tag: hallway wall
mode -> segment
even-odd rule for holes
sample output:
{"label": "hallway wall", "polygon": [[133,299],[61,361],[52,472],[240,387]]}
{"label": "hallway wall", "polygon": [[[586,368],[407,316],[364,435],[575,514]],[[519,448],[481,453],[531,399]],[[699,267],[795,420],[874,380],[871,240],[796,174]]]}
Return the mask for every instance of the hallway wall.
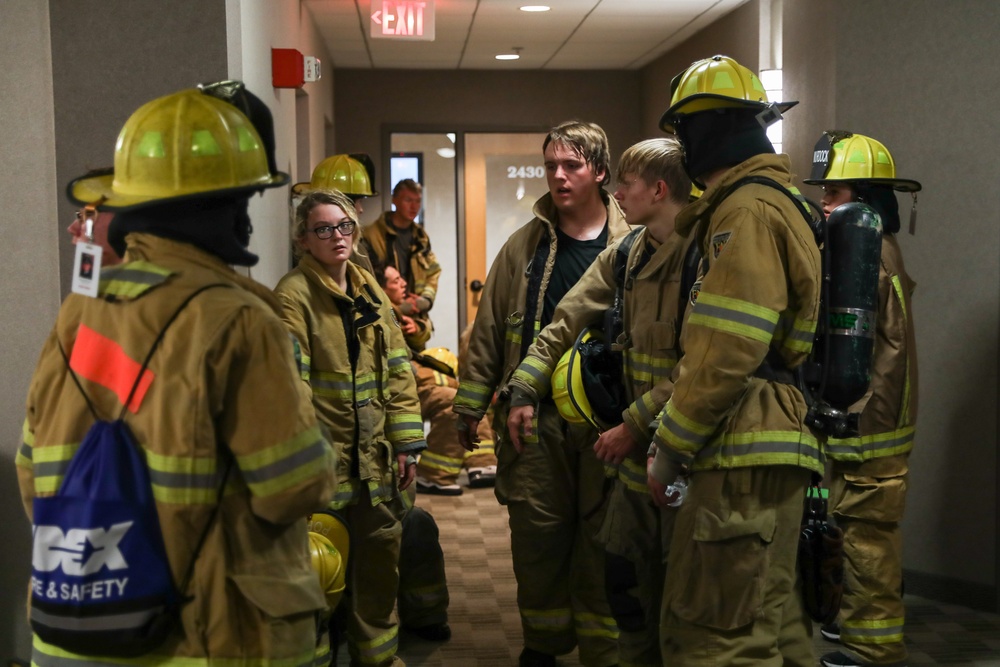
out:
{"label": "hallway wall", "polygon": [[[30,657],[30,634],[24,609],[30,572],[30,529],[18,493],[14,461],[19,446],[28,384],[41,347],[54,322],[62,296],[67,293],[73,256],[66,230],[76,208],[65,199],[65,183],[91,168],[111,166],[116,135],[130,114],[149,99],[206,81],[241,76],[269,105],[276,120],[279,168],[294,171],[298,150],[307,150],[306,165],[325,157],[332,122],[333,70],[301,92],[271,88],[270,47],[292,47],[330,62],[310,16],[297,0],[177,0],[168,4],[155,0],[26,0],[0,3],[0,118],[0,151],[9,167],[0,186],[7,254],[0,266],[0,307],[7,315],[0,322],[5,345],[0,353],[0,369],[8,385],[0,400],[0,525],[5,526],[5,548],[0,551],[0,659]],[[279,188],[253,200],[250,211],[257,230],[251,248],[263,257],[253,276],[270,287],[289,269],[288,190]],[[306,141],[298,141],[297,123],[309,125]]]}
{"label": "hallway wall", "polygon": [[0,550],[0,659],[28,655],[28,625],[24,609],[30,572],[30,527],[25,517],[17,486],[14,459],[20,443],[28,386],[38,352],[53,323],[59,306],[58,237],[60,233],[50,221],[57,219],[54,119],[48,8],[45,2],[0,3],[0,103],[0,118],[5,119],[0,134],[0,153],[8,166],[0,183],[0,199],[3,203],[4,261],[0,263],[0,310],[6,314],[0,320],[0,336],[4,342],[0,358],[0,377],[4,377],[5,391],[0,392],[0,523],[3,527],[4,548]]}

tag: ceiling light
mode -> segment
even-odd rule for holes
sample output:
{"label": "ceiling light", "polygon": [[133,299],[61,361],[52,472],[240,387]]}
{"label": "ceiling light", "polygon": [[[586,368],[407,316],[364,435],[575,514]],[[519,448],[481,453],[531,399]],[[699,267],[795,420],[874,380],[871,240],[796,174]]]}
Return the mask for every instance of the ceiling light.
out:
{"label": "ceiling light", "polygon": [[499,54],[495,56],[495,59],[503,61],[516,60],[521,57],[517,54]]}
{"label": "ceiling light", "polygon": [[545,5],[527,5],[520,7],[520,10],[526,12],[545,12],[550,10],[550,7]]}
{"label": "ceiling light", "polygon": [[455,149],[448,147],[443,147],[436,150],[439,156],[446,159],[450,159],[455,157],[456,153]]}

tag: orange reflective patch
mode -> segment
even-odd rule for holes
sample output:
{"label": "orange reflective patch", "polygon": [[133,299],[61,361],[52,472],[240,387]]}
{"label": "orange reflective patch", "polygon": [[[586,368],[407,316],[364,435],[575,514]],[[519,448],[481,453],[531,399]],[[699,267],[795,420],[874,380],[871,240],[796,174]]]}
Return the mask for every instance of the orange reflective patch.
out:
{"label": "orange reflective patch", "polygon": [[[116,394],[120,402],[124,404],[140,372],[141,364],[129,357],[118,343],[81,324],[80,324],[70,360],[70,367],[76,374],[110,390]],[[155,378],[155,374],[147,368],[139,382],[128,409],[133,413],[137,412],[150,385]]]}

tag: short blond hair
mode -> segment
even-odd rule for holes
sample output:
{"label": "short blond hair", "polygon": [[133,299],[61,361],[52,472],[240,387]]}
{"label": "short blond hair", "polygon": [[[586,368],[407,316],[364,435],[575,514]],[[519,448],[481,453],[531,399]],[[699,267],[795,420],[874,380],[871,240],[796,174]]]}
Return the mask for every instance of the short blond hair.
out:
{"label": "short blond hair", "polygon": [[352,246],[356,252],[360,233],[360,224],[357,212],[350,197],[337,189],[318,189],[308,192],[296,207],[292,223],[291,232],[293,251],[296,258],[300,258],[305,253],[301,244],[307,232],[307,220],[312,210],[321,205],[329,204],[341,208],[344,212],[356,225],[352,240]]}
{"label": "short blond hair", "polygon": [[616,172],[616,180],[623,181],[627,175],[634,175],[640,178],[648,185],[652,185],[659,180],[663,180],[669,188],[671,200],[677,203],[688,203],[692,184],[683,167],[683,150],[679,141],[674,137],[663,137],[641,141],[626,149],[619,161]]}
{"label": "short blond hair", "polygon": [[600,185],[605,185],[610,179],[610,151],[607,136],[603,129],[595,123],[576,120],[570,120],[553,127],[547,134],[542,146],[543,152],[553,142],[561,144],[571,149],[596,171],[604,169],[604,177]]}

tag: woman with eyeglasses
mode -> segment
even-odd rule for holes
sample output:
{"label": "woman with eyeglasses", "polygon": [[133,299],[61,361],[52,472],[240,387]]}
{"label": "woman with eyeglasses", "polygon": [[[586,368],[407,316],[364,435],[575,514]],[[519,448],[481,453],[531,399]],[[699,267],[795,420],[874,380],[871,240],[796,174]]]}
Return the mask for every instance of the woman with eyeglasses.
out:
{"label": "woman with eyeglasses", "polygon": [[342,514],[351,532],[346,601],[347,635],[352,664],[385,665],[401,664],[395,656],[398,627],[393,611],[398,583],[398,563],[403,509],[400,494],[415,478],[415,455],[426,447],[419,404],[402,332],[392,313],[392,305],[371,274],[349,261],[358,236],[357,214],[349,198],[337,190],[318,190],[308,193],[295,210],[292,237],[299,264],[280,281],[275,291],[283,306],[284,319],[296,341],[302,380],[309,384],[318,418],[330,429],[338,456],[339,487],[330,508]]}

